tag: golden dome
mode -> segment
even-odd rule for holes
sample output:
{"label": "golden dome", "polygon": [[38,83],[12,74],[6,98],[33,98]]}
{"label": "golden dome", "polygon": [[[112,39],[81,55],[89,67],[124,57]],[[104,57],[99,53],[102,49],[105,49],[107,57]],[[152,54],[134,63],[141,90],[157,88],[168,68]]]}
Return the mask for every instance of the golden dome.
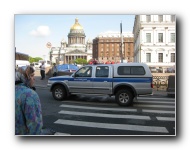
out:
{"label": "golden dome", "polygon": [[69,29],[72,30],[80,30],[84,28],[78,23],[78,18],[75,19],[75,24]]}

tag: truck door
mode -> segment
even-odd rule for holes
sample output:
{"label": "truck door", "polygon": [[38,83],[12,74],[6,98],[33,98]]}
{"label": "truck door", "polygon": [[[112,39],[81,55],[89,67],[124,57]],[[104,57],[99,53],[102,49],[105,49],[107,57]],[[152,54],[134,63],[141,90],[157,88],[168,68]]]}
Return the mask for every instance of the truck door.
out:
{"label": "truck door", "polygon": [[111,66],[107,66],[99,65],[101,66],[97,66],[93,69],[95,69],[95,74],[93,82],[93,88],[95,93],[106,94],[111,94],[112,90],[112,77],[111,70],[112,72],[111,68],[112,70]]}
{"label": "truck door", "polygon": [[68,81],[68,85],[69,85],[70,92],[75,93],[91,93],[92,89],[92,67],[90,66],[85,66],[80,69],[75,73],[73,78],[72,79]]}

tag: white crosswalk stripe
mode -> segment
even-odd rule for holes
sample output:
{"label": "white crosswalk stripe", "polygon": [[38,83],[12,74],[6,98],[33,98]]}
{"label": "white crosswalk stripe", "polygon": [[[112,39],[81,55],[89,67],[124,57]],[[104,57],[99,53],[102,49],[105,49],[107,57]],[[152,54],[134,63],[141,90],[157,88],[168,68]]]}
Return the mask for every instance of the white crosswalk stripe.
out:
{"label": "white crosswalk stripe", "polygon": [[175,108],[175,106],[167,105],[158,105],[144,104],[135,104],[132,106],[139,107],[145,107],[158,108]]}
{"label": "white crosswalk stripe", "polygon": [[158,120],[163,121],[175,121],[175,118],[173,117],[156,117]]}
{"label": "white crosswalk stripe", "polygon": [[60,111],[59,114],[64,114],[73,115],[88,116],[100,117],[111,118],[117,118],[130,119],[128,118],[133,119],[137,119],[150,120],[150,117],[149,116],[145,116],[131,115],[116,115],[110,114],[96,113],[84,112],[68,111]]}
{"label": "white crosswalk stripe", "polygon": [[[117,130],[134,131],[138,131],[154,133],[158,134],[158,133],[162,134],[163,133],[167,134],[169,133],[168,129],[164,126],[157,126],[157,123],[152,124],[151,122],[157,121],[158,122],[165,122],[169,123],[170,121],[174,126],[175,120],[175,99],[167,98],[155,98],[149,99],[145,97],[140,97],[133,105],[133,107],[120,107],[111,103],[104,105],[97,103],[84,102],[76,101],[63,101],[63,104],[59,106],[64,109],[57,112],[63,117],[54,122],[55,124],[59,125],[74,126],[81,127],[85,127],[97,129],[110,129]],[[56,135],[70,135],[70,133],[63,133],[59,132],[61,133],[56,133]],[[172,130],[175,129],[172,125]],[[90,117],[90,120],[87,119]],[[108,122],[103,121],[107,120]]]}
{"label": "white crosswalk stripe", "polygon": [[142,109],[142,112],[151,113],[157,113],[161,114],[159,113],[164,114],[175,114],[175,111],[170,111],[166,110],[168,111],[160,110],[154,110]]}
{"label": "white crosswalk stripe", "polygon": [[164,127],[149,126],[135,125],[127,125],[117,124],[101,123],[92,122],[80,121],[66,120],[62,119],[58,119],[55,123],[60,124],[76,126],[90,127],[97,128],[115,129],[121,130],[125,130],[140,131],[153,132],[168,133],[167,129]]}
{"label": "white crosswalk stripe", "polygon": [[100,110],[104,110],[115,111],[119,111],[126,112],[124,111],[131,112],[137,112],[137,109],[133,109],[123,108],[125,109],[121,108],[112,108],[100,107],[96,107],[84,106],[70,105],[64,104],[59,107],[75,108],[81,109],[85,109],[94,110],[92,109]]}
{"label": "white crosswalk stripe", "polygon": [[67,133],[57,132],[53,135],[71,135]]}

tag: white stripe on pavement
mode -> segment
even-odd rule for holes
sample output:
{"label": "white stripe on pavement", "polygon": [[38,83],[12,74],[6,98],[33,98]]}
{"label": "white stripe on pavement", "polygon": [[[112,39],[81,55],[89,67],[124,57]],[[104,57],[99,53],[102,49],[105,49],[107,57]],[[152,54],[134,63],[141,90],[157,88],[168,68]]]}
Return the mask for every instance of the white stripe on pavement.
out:
{"label": "white stripe on pavement", "polygon": [[110,110],[116,111],[120,111],[124,112],[122,111],[133,112],[137,112],[137,109],[132,109],[124,108],[126,109],[120,108],[110,108],[96,107],[82,106],[77,106],[71,105],[64,104],[60,105],[60,107],[75,108],[84,109],[88,109],[93,110],[91,109],[95,110],[93,109],[98,110],[108,110],[112,111]]}
{"label": "white stripe on pavement", "polygon": [[163,100],[161,99],[166,100],[173,100],[174,102],[175,98],[171,98],[159,97],[158,98],[152,97],[137,97],[137,99],[154,99]]}
{"label": "white stripe on pavement", "polygon": [[104,123],[89,122],[81,121],[66,120],[62,119],[59,119],[55,122],[53,123],[59,124],[70,125],[77,126],[88,127],[99,128],[110,129],[125,130],[138,131],[151,132],[168,133],[168,130],[164,127],[149,126],[133,125],[116,124]]}
{"label": "white stripe on pavement", "polygon": [[175,102],[171,102],[157,101],[151,101],[141,100],[137,100],[133,102],[144,103],[154,103],[167,104],[175,104]]}
{"label": "white stripe on pavement", "polygon": [[150,110],[142,109],[142,112],[151,113],[158,113],[171,114],[175,114],[175,111],[171,111],[157,110]]}
{"label": "white stripe on pavement", "polygon": [[62,114],[75,115],[85,116],[100,117],[113,118],[117,118],[132,119],[140,119],[147,120],[151,120],[149,116],[145,116],[131,115],[116,115],[112,114],[96,113],[82,112],[66,111],[61,111],[58,113]]}
{"label": "white stripe on pavement", "polygon": [[175,106],[163,105],[150,105],[146,104],[148,105],[142,104],[135,104],[132,106],[139,107],[150,107],[163,108],[175,108]]}
{"label": "white stripe on pavement", "polygon": [[175,121],[175,118],[171,117],[157,117],[156,116],[157,120],[162,121]]}
{"label": "white stripe on pavement", "polygon": [[67,133],[57,132],[53,135],[71,135]]}

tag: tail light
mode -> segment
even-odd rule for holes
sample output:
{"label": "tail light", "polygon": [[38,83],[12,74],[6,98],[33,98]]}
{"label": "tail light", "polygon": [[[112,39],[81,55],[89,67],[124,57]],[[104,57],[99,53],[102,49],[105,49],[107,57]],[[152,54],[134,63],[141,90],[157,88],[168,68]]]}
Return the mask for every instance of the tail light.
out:
{"label": "tail light", "polygon": [[153,88],[153,83],[151,83],[151,88]]}

